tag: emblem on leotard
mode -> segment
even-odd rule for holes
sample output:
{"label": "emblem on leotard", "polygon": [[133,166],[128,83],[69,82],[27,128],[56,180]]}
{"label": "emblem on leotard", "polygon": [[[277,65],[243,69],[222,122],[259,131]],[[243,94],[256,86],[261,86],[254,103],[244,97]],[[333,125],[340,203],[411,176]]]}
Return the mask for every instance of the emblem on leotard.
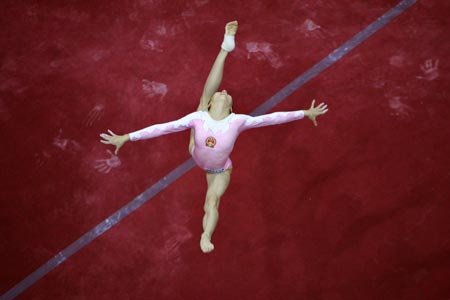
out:
{"label": "emblem on leotard", "polygon": [[211,148],[215,148],[214,147],[216,144],[216,140],[215,138],[210,136],[211,137],[207,137],[205,141],[206,146]]}

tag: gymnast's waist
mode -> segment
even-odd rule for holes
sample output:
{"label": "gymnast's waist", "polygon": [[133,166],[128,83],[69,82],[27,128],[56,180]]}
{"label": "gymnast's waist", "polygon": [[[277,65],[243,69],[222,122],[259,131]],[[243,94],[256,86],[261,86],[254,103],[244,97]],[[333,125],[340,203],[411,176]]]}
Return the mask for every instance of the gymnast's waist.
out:
{"label": "gymnast's waist", "polygon": [[224,168],[218,169],[211,169],[205,168],[204,170],[209,173],[221,173],[225,171],[225,169]]}

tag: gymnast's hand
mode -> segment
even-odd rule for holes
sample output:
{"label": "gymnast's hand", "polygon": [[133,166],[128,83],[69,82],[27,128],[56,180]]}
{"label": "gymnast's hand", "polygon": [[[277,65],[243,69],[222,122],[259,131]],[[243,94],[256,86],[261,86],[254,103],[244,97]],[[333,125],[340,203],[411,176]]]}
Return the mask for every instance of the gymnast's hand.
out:
{"label": "gymnast's hand", "polygon": [[328,111],[327,106],[325,103],[322,103],[316,107],[314,107],[315,102],[315,98],[312,102],[310,109],[304,111],[306,116],[313,122],[316,127],[317,125],[316,117],[324,114]]}
{"label": "gymnast's hand", "polygon": [[107,131],[112,135],[105,134],[103,133],[99,135],[104,139],[99,142],[106,144],[110,144],[116,146],[115,155],[118,155],[119,150],[126,142],[130,140],[130,138],[128,134],[122,135],[117,135],[110,130]]}

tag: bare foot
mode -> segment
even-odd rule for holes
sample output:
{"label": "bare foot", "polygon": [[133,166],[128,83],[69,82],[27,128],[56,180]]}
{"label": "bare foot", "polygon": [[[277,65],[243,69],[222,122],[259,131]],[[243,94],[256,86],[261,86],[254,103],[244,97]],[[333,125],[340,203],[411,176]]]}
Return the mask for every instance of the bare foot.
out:
{"label": "bare foot", "polygon": [[207,234],[203,233],[201,237],[200,246],[202,250],[204,253],[208,253],[214,250],[214,245],[211,243],[210,238]]}
{"label": "bare foot", "polygon": [[225,27],[225,34],[228,35],[232,35],[232,36],[236,35],[236,34],[238,27],[238,23],[237,21],[234,21],[227,23]]}

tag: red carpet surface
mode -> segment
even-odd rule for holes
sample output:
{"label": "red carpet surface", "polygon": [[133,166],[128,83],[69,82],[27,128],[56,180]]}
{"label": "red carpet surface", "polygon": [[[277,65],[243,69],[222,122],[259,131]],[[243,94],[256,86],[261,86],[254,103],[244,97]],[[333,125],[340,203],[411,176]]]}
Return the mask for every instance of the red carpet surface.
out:
{"label": "red carpet surface", "polygon": [[[315,299],[337,300],[362,299],[450,299],[450,149],[449,2],[434,0],[419,1],[326,70],[293,93],[270,111],[308,109],[312,99],[329,104],[329,113],[318,118],[318,128],[307,119],[282,125],[250,130],[239,137],[232,156],[234,167],[230,186],[221,201],[219,222],[212,240],[216,248],[211,254],[203,254],[199,247],[206,183],[204,171],[195,167],[125,219],[62,263],[18,296],[17,300],[188,299]],[[111,153],[114,148],[101,144],[99,134],[109,129],[121,135],[153,124],[175,120],[195,110],[208,72],[219,50],[226,21],[239,20],[236,50],[228,56],[222,85],[234,98],[234,112],[247,114],[396,5],[399,1],[376,0],[364,1],[207,1],[120,0],[116,1],[2,1],[1,6],[0,131],[2,137],[0,231],[0,296],[6,293],[43,264],[189,158],[189,131],[125,145],[117,157]]]}

